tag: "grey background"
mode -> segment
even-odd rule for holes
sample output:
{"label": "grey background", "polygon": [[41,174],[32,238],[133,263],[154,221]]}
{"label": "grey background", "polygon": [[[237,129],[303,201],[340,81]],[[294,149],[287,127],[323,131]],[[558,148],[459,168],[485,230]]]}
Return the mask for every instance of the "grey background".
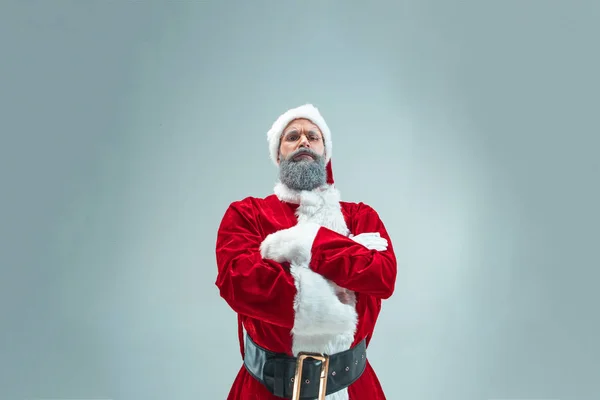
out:
{"label": "grey background", "polygon": [[240,365],[235,316],[217,294],[214,252],[216,229],[229,202],[248,196],[271,194],[277,171],[268,158],[266,131],[278,114],[309,101],[320,107],[334,134],[334,176],[345,200],[368,202],[382,215],[397,249],[399,268],[396,294],[384,306],[369,355],[389,399],[598,399],[600,360],[598,302],[598,147],[600,6],[594,1],[402,1],[392,4],[359,2],[75,1],[3,1],[0,6],[0,228],[0,399],[67,398],[109,398],[121,400],[159,400],[224,399]]}

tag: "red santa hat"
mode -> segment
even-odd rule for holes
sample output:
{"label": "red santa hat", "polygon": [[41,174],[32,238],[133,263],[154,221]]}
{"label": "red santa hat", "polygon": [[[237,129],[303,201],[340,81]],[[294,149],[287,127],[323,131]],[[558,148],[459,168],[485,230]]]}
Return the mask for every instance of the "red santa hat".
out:
{"label": "red santa hat", "polygon": [[270,157],[276,166],[279,154],[280,141],[283,131],[288,125],[292,121],[296,119],[307,119],[314,123],[320,130],[323,136],[324,144],[324,154],[327,171],[327,184],[333,184],[333,177],[331,165],[332,145],[331,131],[317,108],[311,104],[305,104],[298,107],[290,109],[278,117],[267,134],[269,145]]}

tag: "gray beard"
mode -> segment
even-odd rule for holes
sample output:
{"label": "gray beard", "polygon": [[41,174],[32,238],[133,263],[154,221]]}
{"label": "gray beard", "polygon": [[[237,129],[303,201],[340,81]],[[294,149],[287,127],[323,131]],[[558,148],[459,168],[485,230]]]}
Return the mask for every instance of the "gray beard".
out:
{"label": "gray beard", "polygon": [[[291,154],[285,159],[281,159],[279,167],[279,177],[281,182],[291,189],[300,191],[305,190],[309,191],[326,184],[326,178],[325,157],[317,155],[314,151],[304,148],[302,148]],[[296,161],[292,158],[303,153],[311,154],[316,160],[308,160],[304,159]]]}

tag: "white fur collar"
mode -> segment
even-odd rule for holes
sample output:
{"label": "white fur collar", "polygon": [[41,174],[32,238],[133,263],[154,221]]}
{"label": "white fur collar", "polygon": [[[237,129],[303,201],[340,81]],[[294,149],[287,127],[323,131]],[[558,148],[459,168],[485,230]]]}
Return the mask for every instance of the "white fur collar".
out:
{"label": "white fur collar", "polygon": [[340,193],[334,185],[325,185],[311,191],[299,191],[291,189],[279,181],[275,186],[274,191],[279,200],[295,204],[299,204],[296,214],[299,222],[312,221],[335,231],[343,235],[347,236],[349,232],[342,213],[340,203]]}
{"label": "white fur collar", "polygon": [[339,202],[340,199],[339,192],[333,185],[324,185],[311,191],[302,190],[302,191],[291,189],[280,181],[275,184],[274,193],[279,199],[279,200],[295,204],[317,205],[322,204],[324,198],[326,197],[330,200]]}

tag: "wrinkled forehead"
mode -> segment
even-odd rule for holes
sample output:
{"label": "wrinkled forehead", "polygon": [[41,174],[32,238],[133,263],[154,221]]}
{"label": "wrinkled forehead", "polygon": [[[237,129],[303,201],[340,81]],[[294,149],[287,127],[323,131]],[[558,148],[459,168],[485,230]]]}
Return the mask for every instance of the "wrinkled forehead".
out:
{"label": "wrinkled forehead", "polygon": [[289,122],[283,130],[281,134],[286,134],[287,132],[295,130],[300,131],[313,131],[318,133],[322,136],[322,132],[316,124],[310,120],[305,118],[298,118]]}

